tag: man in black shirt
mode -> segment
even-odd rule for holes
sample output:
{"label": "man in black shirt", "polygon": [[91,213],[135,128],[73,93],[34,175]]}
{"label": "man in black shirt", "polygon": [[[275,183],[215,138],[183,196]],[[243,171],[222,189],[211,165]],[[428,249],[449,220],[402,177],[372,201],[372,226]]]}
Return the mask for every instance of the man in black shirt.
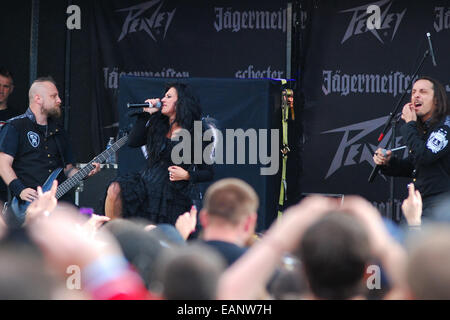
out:
{"label": "man in black shirt", "polygon": [[[9,95],[13,92],[14,86],[12,74],[8,70],[3,67],[0,67],[0,129],[5,124],[7,120],[17,115],[16,111],[9,107],[8,106],[8,101]],[[0,178],[0,201],[7,202],[7,188],[4,182]]]}
{"label": "man in black shirt", "polygon": [[6,69],[0,66],[0,127],[5,123],[4,122],[15,115],[13,110],[10,108],[8,108],[8,100],[9,96],[13,91],[14,87],[13,80],[11,73]]}
{"label": "man in black shirt", "polygon": [[221,179],[208,188],[204,198],[204,206],[200,213],[200,222],[203,228],[202,233],[202,239],[204,243],[216,250],[224,257],[229,267],[247,251],[246,245],[254,234],[257,220],[257,210],[259,202],[257,194],[252,187],[245,182],[241,180],[233,178]]}
{"label": "man in black shirt", "polygon": [[[74,160],[68,139],[63,129],[56,120],[61,114],[61,101],[54,80],[49,78],[40,78],[34,81],[29,91],[29,98],[30,104],[28,110],[22,115],[8,120],[0,132],[0,175],[9,188],[13,196],[24,201],[32,202],[38,195],[36,190],[37,186],[42,186],[50,174],[59,167],[64,168],[65,177],[70,178],[78,171],[73,165]],[[90,176],[100,171],[100,165],[96,163],[95,169],[91,171]]]}
{"label": "man in black shirt", "polygon": [[382,149],[378,149],[373,157],[375,164],[381,165],[381,172],[385,175],[411,177],[415,185],[416,189],[420,191],[423,201],[423,211],[422,215],[425,219],[430,218],[433,208],[438,205],[442,197],[450,193],[450,147],[448,143],[450,136],[450,112],[445,89],[438,81],[429,77],[421,77],[414,84],[411,94],[411,101],[404,106],[402,112],[402,118],[405,122],[400,130],[404,140],[409,149],[409,156],[405,159],[396,158],[389,150],[384,155]]}

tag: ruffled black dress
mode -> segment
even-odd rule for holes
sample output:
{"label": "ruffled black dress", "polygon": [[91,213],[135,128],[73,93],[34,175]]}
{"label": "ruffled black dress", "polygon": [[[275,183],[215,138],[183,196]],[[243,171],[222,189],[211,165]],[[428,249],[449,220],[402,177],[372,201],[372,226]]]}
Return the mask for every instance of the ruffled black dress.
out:
{"label": "ruffled black dress", "polygon": [[123,175],[117,177],[116,181],[120,184],[122,200],[122,213],[124,218],[135,217],[142,217],[154,223],[167,223],[174,224],[179,215],[190,210],[194,199],[199,199],[197,183],[211,181],[213,177],[213,166],[205,164],[193,165],[178,164],[190,173],[190,181],[170,181],[168,167],[175,165],[171,159],[172,148],[180,142],[171,140],[164,135],[148,137],[149,133],[148,128],[162,120],[164,116],[158,112],[150,117],[145,115],[139,117],[129,137],[128,145],[132,147],[139,147],[146,144],[149,151],[149,143],[159,143],[159,153],[155,160],[149,157],[147,168],[142,172]]}

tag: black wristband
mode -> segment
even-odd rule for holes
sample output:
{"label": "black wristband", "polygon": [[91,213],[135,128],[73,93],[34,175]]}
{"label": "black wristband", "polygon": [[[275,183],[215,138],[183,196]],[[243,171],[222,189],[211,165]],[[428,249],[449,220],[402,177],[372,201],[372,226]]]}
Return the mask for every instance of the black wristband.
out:
{"label": "black wristband", "polygon": [[9,186],[8,186],[13,195],[19,197],[21,192],[26,188],[21,181],[17,178],[10,182]]}

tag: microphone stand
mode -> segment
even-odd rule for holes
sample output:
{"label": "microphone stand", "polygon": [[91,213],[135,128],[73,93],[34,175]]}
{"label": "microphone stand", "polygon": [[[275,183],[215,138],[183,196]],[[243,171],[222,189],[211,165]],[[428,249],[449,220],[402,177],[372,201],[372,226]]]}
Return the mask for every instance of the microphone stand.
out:
{"label": "microphone stand", "polygon": [[[389,200],[391,215],[390,213],[391,220],[394,220],[394,215],[397,219],[397,216],[395,212],[395,202],[394,204],[395,196],[394,197],[395,189],[395,179],[392,175],[390,178],[390,189]],[[396,138],[396,133],[397,121],[400,119],[392,119],[391,125],[392,129],[392,133],[391,138],[389,144],[389,149],[392,149],[391,150],[397,146],[395,146]]]}
{"label": "microphone stand", "polygon": [[[414,78],[415,78],[422,67],[424,62],[430,53],[427,48],[418,66],[413,74],[410,79],[408,85],[403,94],[398,101],[392,112],[390,114],[378,139],[379,144],[380,143],[391,126],[393,130],[390,143],[389,144],[390,148],[395,148],[395,130],[396,122],[394,118],[398,111],[403,100],[411,88],[412,83]],[[394,218],[394,192],[395,182],[394,177],[391,177],[390,184],[390,196],[391,214]],[[378,173],[380,169],[380,165],[375,165],[368,179],[369,183],[373,182]]]}

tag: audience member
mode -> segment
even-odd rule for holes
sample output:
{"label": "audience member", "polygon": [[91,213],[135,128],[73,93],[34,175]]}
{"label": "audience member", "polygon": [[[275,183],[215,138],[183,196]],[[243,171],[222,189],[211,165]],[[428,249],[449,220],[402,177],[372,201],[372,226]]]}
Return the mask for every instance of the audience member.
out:
{"label": "audience member", "polygon": [[409,227],[412,228],[416,228],[420,229],[422,223],[421,219],[422,213],[422,200],[420,192],[417,190],[415,190],[414,184],[410,183],[408,186],[408,197],[403,201],[402,206],[402,212],[406,220]]}
{"label": "audience member", "polygon": [[305,278],[302,264],[299,259],[291,255],[285,255],[280,266],[278,268],[267,287],[269,296],[276,300],[295,300],[304,299],[309,292],[308,285]]}
{"label": "audience member", "polygon": [[86,221],[73,206],[66,205],[58,205],[53,211],[37,216],[26,225],[33,240],[43,252],[47,263],[61,275],[67,276],[68,268],[73,267],[79,271],[81,289],[93,299],[148,299],[150,296],[138,274],[132,269],[122,253],[119,246],[113,237],[103,227],[93,236],[90,232],[90,227],[84,228]]}
{"label": "audience member", "polygon": [[186,247],[175,249],[170,251],[166,251],[158,270],[161,272],[160,277],[162,288],[162,295],[165,299],[172,300],[213,300],[217,298],[217,285],[220,275],[223,271],[226,265],[224,259],[214,250],[207,246],[200,244],[193,244]]}
{"label": "audience member", "polygon": [[163,242],[151,231],[145,231],[143,227],[131,221],[122,219],[115,219],[106,224],[105,228],[111,232],[119,244],[124,255],[127,260],[137,271],[145,283],[147,288],[151,288],[151,285],[155,279],[156,265],[157,260],[166,247],[170,247],[167,242]]}
{"label": "audience member", "polygon": [[257,212],[259,201],[256,193],[251,186],[241,180],[233,178],[227,178],[214,183],[208,188],[204,198],[204,206],[200,213],[200,221],[202,228],[202,239],[204,243],[221,253],[227,262],[228,266],[232,264],[240,257],[244,254],[246,250],[245,245],[254,234],[257,221]]}
{"label": "audience member", "polygon": [[320,299],[363,299],[364,287],[364,277],[366,268],[370,263],[371,259],[369,239],[366,231],[360,222],[347,214],[339,212],[331,212],[310,227],[305,233],[296,254],[302,261],[311,292],[314,297]]}
{"label": "audience member", "polygon": [[8,234],[5,234],[3,238],[0,242],[0,300],[38,300],[61,299],[62,297],[57,294],[57,287],[61,279],[46,266],[45,261],[42,254],[29,238],[24,230],[9,230]]}
{"label": "audience member", "polygon": [[14,84],[12,75],[10,71],[3,67],[0,67],[0,128],[4,123],[6,121],[19,113],[9,106],[8,105],[8,99],[10,95],[14,89]]}
{"label": "audience member", "polygon": [[[391,287],[391,297],[398,297],[405,292],[405,281],[404,277],[406,255],[403,249],[388,233],[378,212],[372,205],[362,198],[354,196],[347,197],[342,207],[338,208],[338,204],[330,199],[318,196],[305,198],[299,205],[289,208],[279,222],[274,224],[263,239],[250,248],[248,252],[225,272],[219,283],[219,299],[255,299],[260,291],[266,284],[285,252],[294,252],[297,248],[307,246],[318,246],[322,240],[308,240],[311,234],[308,230],[317,223],[326,223],[320,220],[332,211],[338,210],[358,220],[365,230],[369,246],[355,244],[355,252],[362,252],[363,247],[370,248],[371,257],[380,261],[388,276]],[[308,274],[308,263],[302,260],[305,265],[307,279],[314,298],[324,298],[330,297],[351,298],[352,294],[339,295],[340,285],[339,281],[346,281],[356,284],[355,276],[344,279],[335,280],[329,279],[331,283],[325,282],[330,290],[325,297],[321,291],[314,291],[315,279],[311,279],[312,274]],[[328,249],[322,254],[333,256],[334,252],[331,248],[337,245],[335,238],[324,235],[328,239],[323,246]],[[355,228],[355,235],[359,229],[360,239],[364,238],[363,229]],[[338,281],[335,287],[331,281]],[[361,272],[361,262],[359,262],[358,267]],[[363,256],[360,261],[367,261]]]}
{"label": "audience member", "polygon": [[[13,78],[11,73],[5,67],[0,67],[0,129],[5,124],[7,120],[19,114],[14,108],[8,107],[8,101],[9,95],[13,92],[14,88]],[[1,178],[0,180],[0,201],[4,202],[8,201],[7,186]]]}
{"label": "audience member", "polygon": [[416,233],[411,245],[409,255],[407,273],[407,278],[410,290],[410,298],[422,300],[450,300],[450,229],[449,225],[429,225],[425,227],[420,234]]}

